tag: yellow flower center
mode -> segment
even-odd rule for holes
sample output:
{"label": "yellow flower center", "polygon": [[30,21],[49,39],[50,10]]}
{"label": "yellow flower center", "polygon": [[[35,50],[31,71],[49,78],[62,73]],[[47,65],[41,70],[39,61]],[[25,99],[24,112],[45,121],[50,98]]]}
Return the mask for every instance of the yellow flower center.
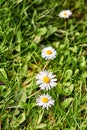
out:
{"label": "yellow flower center", "polygon": [[47,97],[44,97],[40,100],[44,103],[47,103],[49,101]]}
{"label": "yellow flower center", "polygon": [[51,56],[52,52],[51,50],[47,50],[46,52],[49,56],[50,54]]}
{"label": "yellow flower center", "polygon": [[49,83],[50,82],[50,78],[48,76],[44,76],[43,79],[44,84],[45,83]]}
{"label": "yellow flower center", "polygon": [[67,13],[65,11],[63,15],[66,16],[67,16]]}

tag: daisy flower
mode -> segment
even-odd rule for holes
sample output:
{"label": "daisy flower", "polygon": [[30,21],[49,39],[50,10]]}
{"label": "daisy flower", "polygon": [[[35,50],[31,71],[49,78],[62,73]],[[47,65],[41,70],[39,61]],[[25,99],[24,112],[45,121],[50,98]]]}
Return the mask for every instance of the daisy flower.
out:
{"label": "daisy flower", "polygon": [[42,51],[42,57],[46,59],[47,60],[52,59],[53,60],[56,56],[56,50],[53,48],[49,46],[49,47],[44,48]]}
{"label": "daisy flower", "polygon": [[45,90],[49,90],[54,87],[55,87],[57,83],[56,84],[57,79],[54,77],[56,77],[52,72],[46,71],[41,71],[38,75],[37,73],[36,80],[37,80],[36,83],[40,85],[39,86],[42,90],[47,89]]}
{"label": "daisy flower", "polygon": [[73,13],[69,10],[64,10],[59,13],[59,17],[64,18],[69,18],[72,14]]}
{"label": "daisy flower", "polygon": [[48,111],[48,108],[52,106],[53,104],[54,106],[54,101],[51,96],[47,94],[42,94],[44,95],[39,95],[36,100],[36,103],[37,105],[43,107],[41,108],[46,108]]}

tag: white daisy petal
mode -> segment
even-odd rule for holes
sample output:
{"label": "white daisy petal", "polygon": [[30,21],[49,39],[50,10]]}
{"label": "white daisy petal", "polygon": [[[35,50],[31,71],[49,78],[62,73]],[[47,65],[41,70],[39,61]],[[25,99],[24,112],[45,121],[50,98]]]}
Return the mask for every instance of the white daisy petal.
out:
{"label": "white daisy petal", "polygon": [[64,10],[59,13],[59,17],[64,18],[69,18],[72,14],[73,13],[69,10]]}
{"label": "white daisy petal", "polygon": [[[54,87],[55,87],[57,83],[56,84],[57,79],[55,75],[52,74],[54,73],[47,71],[42,71],[38,74],[37,74],[36,78],[36,82],[42,90],[47,89],[45,90],[49,90]],[[38,77],[38,75],[39,75],[39,76]]]}
{"label": "white daisy petal", "polygon": [[52,82],[51,81],[50,85],[52,88],[56,86],[56,83]]}
{"label": "white daisy petal", "polygon": [[49,46],[50,47],[47,47],[42,50],[42,54],[41,54],[43,58],[45,58],[47,60],[52,59],[53,60],[56,56],[56,50],[53,48]]}
{"label": "white daisy petal", "polygon": [[52,106],[53,104],[54,106],[54,101],[51,96],[47,94],[42,94],[44,95],[39,95],[37,99],[36,98],[36,103],[38,106],[42,106],[42,108],[46,108],[48,111],[48,108]]}

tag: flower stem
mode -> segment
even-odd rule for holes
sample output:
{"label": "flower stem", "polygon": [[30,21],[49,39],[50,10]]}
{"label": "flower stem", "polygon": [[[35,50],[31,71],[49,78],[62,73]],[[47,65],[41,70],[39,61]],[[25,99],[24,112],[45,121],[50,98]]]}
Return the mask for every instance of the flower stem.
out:
{"label": "flower stem", "polygon": [[48,65],[50,61],[51,60],[47,60],[45,65],[42,70],[44,71]]}
{"label": "flower stem", "polygon": [[42,90],[40,88],[39,90],[27,97],[27,98],[31,98],[33,96],[37,94]]}

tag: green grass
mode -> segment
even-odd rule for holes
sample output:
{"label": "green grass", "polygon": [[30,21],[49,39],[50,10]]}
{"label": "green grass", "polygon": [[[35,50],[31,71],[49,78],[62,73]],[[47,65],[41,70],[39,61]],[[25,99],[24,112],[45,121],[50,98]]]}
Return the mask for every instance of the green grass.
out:
{"label": "green grass", "polygon": [[[54,0],[32,0],[14,0],[0,0],[0,85],[0,124],[1,130],[87,130],[87,2],[84,0],[60,0],[62,1]],[[47,91],[40,91],[36,82],[36,74],[40,72],[44,68],[46,61],[41,57],[41,53],[42,49],[47,46],[51,46],[55,48],[57,52],[57,56],[54,60],[49,62],[46,67],[46,69],[55,73],[58,80],[57,81],[57,86],[53,89],[47,92],[52,96],[55,101],[55,105],[48,110],[44,110],[40,107],[36,105],[36,99],[39,94],[42,94]],[[70,9],[73,13],[71,18],[66,20],[58,17],[59,12],[65,9]]]}

